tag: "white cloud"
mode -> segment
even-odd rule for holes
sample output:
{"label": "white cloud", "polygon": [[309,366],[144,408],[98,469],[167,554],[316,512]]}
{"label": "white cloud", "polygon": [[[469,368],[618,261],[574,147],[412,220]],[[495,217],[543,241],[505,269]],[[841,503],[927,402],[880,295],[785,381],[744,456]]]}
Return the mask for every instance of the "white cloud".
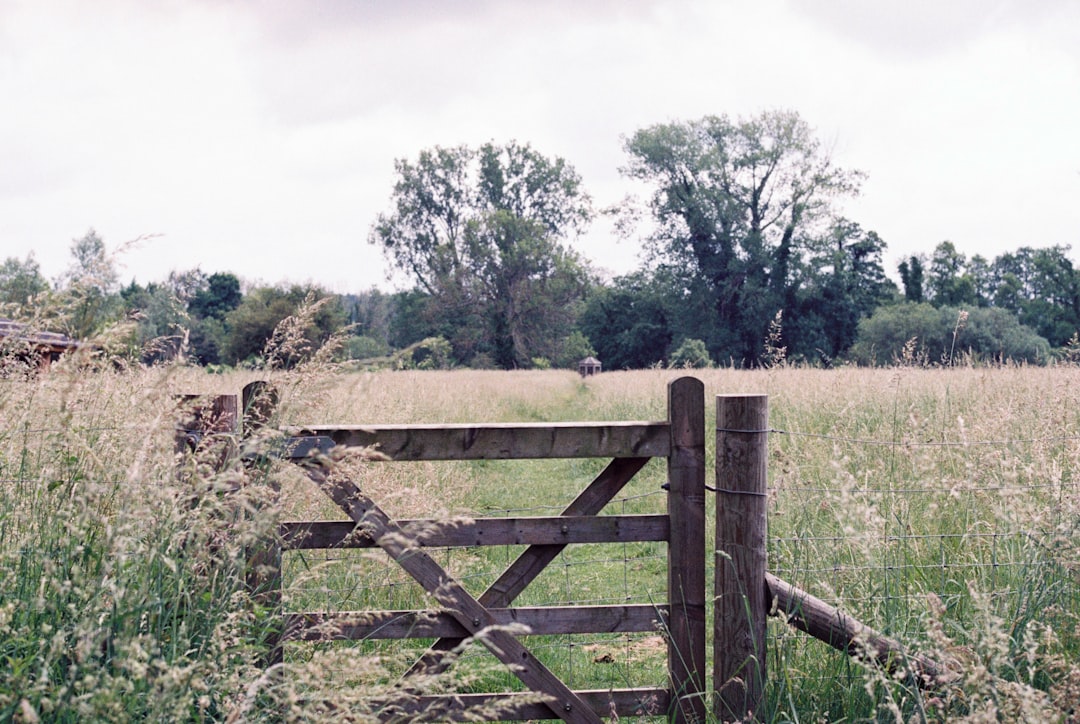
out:
{"label": "white cloud", "polygon": [[[1080,126],[1080,11],[1072,2],[873,3],[874,12],[854,0],[731,2],[468,2],[319,0],[315,2],[169,2],[42,0],[0,6],[0,96],[13,111],[0,114],[0,256],[35,254],[51,276],[66,266],[68,243],[92,225],[112,245],[148,232],[164,234],[127,256],[127,273],[147,282],[174,269],[226,270],[267,281],[315,279],[343,291],[381,283],[386,263],[366,241],[369,225],[389,201],[395,157],[413,157],[426,146],[518,139],[575,164],[600,206],[618,201],[630,187],[617,171],[625,162],[620,137],[652,123],[723,113],[739,116],[770,108],[794,108],[816,127],[841,164],[869,172],[863,195],[845,209],[850,217],[882,234],[894,257],[925,250],[949,237],[962,251],[992,256],[1024,244],[1071,243],[1079,227],[1080,151],[1074,130]],[[620,272],[634,267],[637,248],[613,241],[602,223],[579,247],[599,265]]]}

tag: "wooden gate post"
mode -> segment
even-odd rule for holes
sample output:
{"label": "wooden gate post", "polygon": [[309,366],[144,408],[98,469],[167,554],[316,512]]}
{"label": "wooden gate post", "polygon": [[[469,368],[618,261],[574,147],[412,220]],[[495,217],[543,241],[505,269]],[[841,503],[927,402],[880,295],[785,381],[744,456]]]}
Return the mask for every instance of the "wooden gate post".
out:
{"label": "wooden gate post", "polygon": [[[220,472],[241,453],[240,440],[252,437],[268,424],[278,401],[277,391],[265,382],[257,381],[244,386],[239,400],[236,394],[212,396],[180,395],[181,417],[176,426],[175,439],[178,475],[190,474],[189,464],[197,461],[196,451],[214,450],[213,466]],[[268,539],[247,550],[246,586],[259,604],[273,612],[281,606],[281,548],[275,534]],[[272,626],[268,636],[269,651],[264,660],[266,667],[281,662],[283,658],[281,626]],[[254,472],[252,461],[244,460],[249,472]],[[277,493],[277,483],[271,480],[270,484]]]}
{"label": "wooden gate post", "polygon": [[668,656],[669,674],[673,691],[673,722],[704,722],[707,709],[704,684],[706,667],[705,648],[705,453],[704,386],[699,379],[684,377],[670,382],[668,389],[669,420],[671,427],[671,449],[668,461],[670,540],[668,548],[669,648]]}
{"label": "wooden gate post", "polygon": [[765,649],[767,607],[766,584],[766,506],[768,419],[768,398],[764,395],[719,395],[717,399],[716,481],[717,486],[716,539],[716,594],[714,616],[714,666],[715,716],[718,721],[760,720],[766,670]]}
{"label": "wooden gate post", "polygon": [[[267,539],[262,541],[248,551],[246,584],[254,599],[275,617],[280,610],[282,595],[282,550],[276,529]],[[277,389],[265,381],[254,381],[242,388],[242,436],[248,442],[268,426],[279,402]],[[267,667],[283,662],[283,631],[280,622],[269,630],[267,638],[268,652],[263,661]],[[259,458],[245,462],[250,473],[258,473]],[[281,489],[275,477],[267,481],[276,497]],[[276,514],[272,517],[276,523],[279,518]]]}
{"label": "wooden gate post", "polygon": [[181,417],[177,422],[175,429],[175,448],[178,470],[182,471],[188,460],[187,456],[200,448],[207,449],[211,444],[221,449],[214,465],[221,470],[236,451],[235,436],[239,430],[238,403],[236,395],[204,396],[200,395],[179,395]]}

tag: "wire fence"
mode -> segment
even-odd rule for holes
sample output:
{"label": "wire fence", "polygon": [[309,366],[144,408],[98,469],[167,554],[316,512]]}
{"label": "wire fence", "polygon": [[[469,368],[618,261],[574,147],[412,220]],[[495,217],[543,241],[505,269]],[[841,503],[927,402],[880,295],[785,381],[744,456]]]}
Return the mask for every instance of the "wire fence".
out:
{"label": "wire fence", "polygon": [[[662,605],[667,599],[667,551],[664,543],[616,543],[567,546],[514,602],[514,606]],[[419,585],[387,556],[378,550],[323,549],[285,552],[282,569],[285,586],[284,605],[287,611],[411,610],[432,607]],[[605,634],[565,634],[523,637],[523,641],[534,655],[573,688],[595,689],[666,685],[666,641],[659,627],[654,632]],[[478,597],[525,547],[502,545],[466,548],[424,548],[426,552],[469,591]],[[400,656],[398,672],[403,673],[432,641],[411,641],[320,644],[316,646],[355,646],[367,655]],[[653,490],[616,497],[603,511],[608,514],[664,512],[667,494],[656,484]],[[566,496],[546,504],[496,508],[489,506],[475,512],[476,517],[505,518],[560,515],[574,496]],[[462,655],[457,666],[477,670],[494,660],[483,647],[473,646]],[[484,685],[507,691],[522,690],[520,680],[506,673],[487,671]],[[350,673],[341,670],[335,674],[346,681]]]}
{"label": "wire fence", "polygon": [[[1075,607],[1080,595],[1080,479],[1073,471],[1080,435],[1063,434],[978,440],[878,439],[770,428],[769,571],[837,605],[872,626],[922,646],[937,599],[958,622],[971,614],[980,595],[990,602],[996,614],[1015,625],[1056,607]],[[666,552],[664,544],[623,544],[569,546],[515,605],[545,606],[626,603],[653,604],[665,600]],[[324,611],[424,608],[426,599],[418,586],[382,555],[360,550],[288,551],[284,563],[287,609]],[[663,681],[663,638],[657,633],[531,637],[527,645],[574,687],[654,685]],[[784,686],[814,688],[853,675],[845,658],[776,624],[770,627],[770,650],[783,657]],[[481,592],[516,555],[520,547],[503,546],[489,549],[440,549],[429,552],[472,592]],[[121,438],[146,430],[140,425],[97,425],[91,421],[84,425],[15,427],[5,431],[6,436],[110,439],[109,448],[122,447]],[[604,512],[664,512],[665,492],[652,485],[615,500]],[[475,510],[485,517],[557,515],[571,496],[547,504]],[[32,467],[46,461],[56,471],[64,449],[43,444],[29,446]],[[34,468],[16,472],[10,465],[0,472],[0,485],[20,485],[36,478]],[[957,644],[970,644],[971,632],[957,625]],[[506,687],[515,688],[517,679],[506,677]]]}
{"label": "wire fence", "polygon": [[[1041,616],[1051,618],[1057,610],[1070,617],[1080,599],[1080,505],[1080,485],[1073,471],[1080,436],[1068,434],[977,440],[885,440],[773,429],[770,441],[769,571],[834,604],[870,626],[896,637],[915,650],[925,649],[953,660],[955,651],[982,652],[991,638],[999,634],[1020,650],[1026,626]],[[811,691],[852,677],[850,664],[839,654],[823,656],[819,649],[777,623],[770,627],[770,646],[780,680],[772,679],[773,687]],[[947,631],[946,653],[930,630]]]}
{"label": "wire fence", "polygon": [[[1077,598],[1080,540],[1073,510],[1062,501],[1078,499],[1078,482],[1064,460],[1056,479],[991,473],[967,463],[984,459],[986,449],[1001,449],[1004,459],[1027,458],[1034,454],[1071,454],[1080,436],[1059,435],[991,440],[896,441],[772,429],[769,495],[769,570],[917,649],[928,644],[927,630],[938,600],[956,623],[957,645],[973,643],[963,628],[983,600],[1005,621],[1018,622],[1049,606],[1066,605]],[[652,604],[665,599],[666,549],[661,543],[569,547],[515,605],[549,606],[624,603]],[[529,636],[528,646],[574,687],[653,685],[663,682],[663,636],[655,634]],[[290,552],[286,576],[298,580],[302,568],[351,566],[355,579],[335,581],[330,573],[316,587],[315,599],[288,594],[286,606],[338,610],[364,605],[373,608],[413,608],[425,605],[421,589],[384,558],[344,551]],[[863,680],[846,657],[775,622],[770,627],[770,666],[788,689],[815,689]],[[518,546],[487,549],[442,549],[429,552],[472,592],[481,592],[516,555]],[[615,500],[605,513],[664,511],[664,493],[655,479],[649,488]],[[513,517],[559,514],[568,498],[551,504],[483,509],[477,515]],[[914,467],[910,458],[916,449],[924,458]],[[508,676],[502,684],[516,689],[516,680]]]}

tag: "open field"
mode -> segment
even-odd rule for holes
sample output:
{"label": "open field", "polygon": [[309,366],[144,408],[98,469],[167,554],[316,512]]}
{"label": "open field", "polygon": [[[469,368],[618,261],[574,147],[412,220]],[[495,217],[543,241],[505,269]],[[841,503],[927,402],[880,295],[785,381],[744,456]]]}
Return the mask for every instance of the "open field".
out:
{"label": "open field", "polygon": [[[1011,368],[697,370],[706,387],[710,475],[713,468],[712,395],[762,392],[770,396],[769,570],[850,612],[874,628],[961,670],[963,678],[946,691],[923,695],[775,622],[771,624],[767,720],[776,721],[1076,720],[1080,685],[1080,368]],[[266,676],[260,665],[271,615],[243,590],[244,547],[277,528],[268,488],[260,484],[225,493],[244,479],[236,469],[178,479],[173,458],[174,394],[236,392],[258,372],[211,375],[189,368],[77,373],[61,366],[35,380],[0,379],[0,720],[257,720],[284,710],[286,720],[323,720],[343,715],[309,703],[327,695],[359,707],[402,668],[403,647],[288,646],[283,677]],[[665,418],[666,384],[684,371],[613,372],[585,380],[568,371],[345,373],[311,368],[274,375],[283,397],[276,424],[658,420]],[[542,515],[567,503],[599,469],[597,461],[353,464],[360,486],[394,516]],[[661,543],[575,548],[528,590],[527,603],[651,600],[665,585]],[[311,555],[286,554],[286,608],[419,606],[419,593],[371,555]],[[589,688],[663,683],[663,646],[657,635],[532,642],[562,676]],[[281,486],[279,513],[283,519],[342,518],[333,505],[285,464],[268,471]],[[508,548],[441,553],[440,561],[480,589],[514,553]],[[653,512],[663,507],[664,470],[652,463],[616,503],[619,512]],[[486,657],[468,654],[469,687],[511,686],[510,677],[481,666]]]}

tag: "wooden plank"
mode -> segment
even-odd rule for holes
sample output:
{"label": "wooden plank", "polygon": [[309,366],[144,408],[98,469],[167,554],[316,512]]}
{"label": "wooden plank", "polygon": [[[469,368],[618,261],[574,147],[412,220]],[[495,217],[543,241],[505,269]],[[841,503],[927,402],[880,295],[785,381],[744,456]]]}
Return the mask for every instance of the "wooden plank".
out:
{"label": "wooden plank", "polygon": [[409,544],[408,539],[377,505],[367,497],[349,480],[329,478],[321,469],[308,468],[308,476],[321,487],[352,520],[364,526],[379,545],[472,635],[477,637],[500,661],[532,691],[551,697],[546,706],[560,719],[574,723],[601,724],[600,718],[516,638],[507,631],[496,626],[492,614],[427,554]]}
{"label": "wooden plank", "polygon": [[[366,611],[323,613],[310,612],[287,614],[285,627],[291,640],[315,641],[435,638],[444,637],[467,638],[470,634],[450,613],[443,611],[400,610],[396,611]],[[596,633],[624,633],[657,631],[666,620],[666,607],[643,605],[530,607],[488,609],[497,625],[519,624],[528,628],[533,635]]]}
{"label": "wooden plank", "polygon": [[[476,721],[476,711],[495,709],[500,721],[549,720],[555,718],[547,705],[530,701],[531,694],[517,693],[479,693],[435,696],[404,696],[400,702],[386,702],[378,713],[381,721],[408,721],[419,717],[421,721]],[[595,715],[613,721],[623,717],[663,716],[670,709],[670,691],[658,688],[625,689],[582,690],[575,693]]]}
{"label": "wooden plank", "polygon": [[705,680],[706,671],[705,566],[706,545],[705,536],[705,431],[704,384],[693,377],[684,377],[669,383],[668,403],[672,441],[668,467],[668,507],[673,544],[668,546],[668,600],[671,613],[668,630],[668,655],[669,675],[678,700],[672,721],[679,723],[704,721],[706,717]]}
{"label": "wooden plank", "polygon": [[[328,438],[338,445],[374,447],[395,461],[610,457],[665,457],[669,454],[670,436],[666,422],[547,423],[422,425],[332,426],[309,426],[286,430],[289,435]],[[294,449],[293,455],[307,454],[301,444]]]}
{"label": "wooden plank", "polygon": [[[669,541],[669,516],[660,514],[566,517],[559,516],[539,517],[462,519],[456,520],[405,520],[397,521],[403,532],[414,540],[415,544],[422,547],[469,547],[505,545],[557,545],[591,543],[614,543],[660,541]],[[329,522],[285,522],[280,528],[285,549],[368,548],[377,545],[371,538],[356,531],[356,525],[350,521]]]}
{"label": "wooden plank", "polygon": [[[508,607],[536,576],[565,549],[565,544],[531,546],[521,553],[488,588],[478,599],[482,604],[490,608]],[[616,458],[563,511],[562,516],[574,517],[595,515],[606,506],[647,462],[650,458]],[[440,653],[452,650],[462,643],[460,638],[441,639],[411,668],[409,673],[423,672],[431,674],[444,669]]]}
{"label": "wooden plank", "polygon": [[714,614],[714,690],[716,694],[716,720],[725,721],[756,717],[763,702],[766,667],[766,502],[768,444],[768,397],[764,395],[719,395],[717,401],[716,596]]}

